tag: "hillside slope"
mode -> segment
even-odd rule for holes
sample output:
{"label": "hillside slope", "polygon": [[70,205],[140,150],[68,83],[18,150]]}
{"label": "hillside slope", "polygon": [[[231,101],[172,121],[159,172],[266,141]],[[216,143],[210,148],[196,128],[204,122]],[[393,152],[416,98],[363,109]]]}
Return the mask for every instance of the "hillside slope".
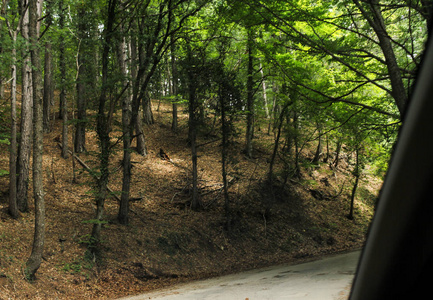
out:
{"label": "hillside slope", "polygon": [[[133,152],[132,185],[131,223],[127,226],[119,225],[116,220],[118,204],[115,198],[106,199],[106,223],[103,229],[103,248],[100,258],[84,257],[94,213],[92,193],[94,182],[90,175],[77,163],[75,173],[77,183],[73,183],[72,159],[62,160],[56,137],[61,133],[61,121],[56,121],[55,130],[45,136],[44,162],[44,183],[47,214],[46,241],[43,263],[33,284],[24,280],[22,269],[31,249],[33,230],[33,206],[17,220],[11,219],[7,213],[8,193],[8,177],[0,177],[0,299],[109,299],[146,291],[178,282],[214,276],[268,265],[307,259],[322,255],[361,247],[373,212],[373,202],[381,182],[370,176],[364,179],[358,194],[354,220],[347,219],[351,178],[347,163],[342,162],[336,171],[325,164],[303,170],[301,180],[292,180],[282,188],[277,176],[275,188],[276,196],[273,201],[263,180],[266,176],[273,138],[260,130],[256,132],[255,146],[257,150],[255,159],[247,159],[242,153],[242,139],[235,140],[230,149],[231,159],[229,170],[231,208],[233,212],[232,230],[226,230],[223,206],[220,148],[221,141],[211,134],[200,137],[199,172],[203,209],[198,212],[191,211],[188,205],[190,182],[190,151],[186,142],[187,130],[187,115],[180,115],[180,131],[176,134],[170,131],[170,105],[161,102],[159,112],[154,102],[156,124],[146,126],[145,131],[149,155],[144,158]],[[122,152],[119,143],[112,157],[112,173],[109,187],[114,191],[121,191],[121,166]],[[80,159],[92,167],[96,167],[97,140],[94,132],[88,131],[87,154],[79,154]],[[8,154],[6,146],[1,146],[0,169],[8,169]],[[170,157],[171,161],[160,159],[160,148]],[[113,140],[122,133],[114,131]],[[281,166],[279,161],[276,174]]]}

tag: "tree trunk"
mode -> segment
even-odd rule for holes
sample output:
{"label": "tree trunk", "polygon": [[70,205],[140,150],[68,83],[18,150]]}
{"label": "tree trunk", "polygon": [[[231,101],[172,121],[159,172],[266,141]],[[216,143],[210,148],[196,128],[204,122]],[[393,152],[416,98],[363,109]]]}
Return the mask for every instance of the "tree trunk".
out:
{"label": "tree trunk", "polygon": [[60,112],[62,121],[62,157],[66,160],[69,156],[68,137],[68,111],[67,107],[66,86],[66,75],[65,48],[64,35],[62,31],[64,28],[65,11],[63,7],[63,0],[59,0],[59,10],[60,14],[59,23],[59,27],[61,32],[59,42],[59,57],[61,82],[60,103],[61,107]]}
{"label": "tree trunk", "polygon": [[276,84],[274,82],[272,88],[273,94],[272,105],[272,109],[270,113],[270,116],[268,126],[267,134],[270,135],[271,131],[271,126],[273,131],[274,128],[276,126],[272,123],[274,123],[273,119],[274,120],[276,116],[277,102],[277,98],[278,88]]}
{"label": "tree trunk", "polygon": [[329,141],[329,136],[327,135],[325,136],[326,140],[326,155],[323,161],[324,163],[328,163],[329,158],[330,156]]}
{"label": "tree trunk", "polygon": [[[5,32],[3,29],[3,20],[5,20],[6,16],[7,5],[7,1],[4,1],[2,7],[0,11],[0,38],[3,42]],[[11,36],[15,53],[15,57],[11,57],[12,64],[16,66],[16,33],[12,32],[12,29],[10,29]],[[5,89],[4,84],[5,86],[4,80],[6,79],[3,74],[0,74],[0,99],[3,99],[5,95]],[[3,45],[4,44],[0,43],[0,57],[3,57],[4,50]],[[13,66],[11,66],[13,73]]]}
{"label": "tree trunk", "polygon": [[85,133],[87,121],[86,111],[88,94],[87,93],[87,89],[88,85],[87,80],[88,72],[87,61],[86,57],[89,55],[86,40],[88,39],[87,34],[87,25],[85,21],[86,7],[81,4],[78,9],[78,30],[77,34],[81,40],[77,61],[78,64],[76,89],[77,93],[77,120],[75,130],[74,148],[76,153],[81,153],[85,151],[85,147],[86,137]]}
{"label": "tree trunk", "polygon": [[339,163],[339,159],[342,145],[342,142],[340,138],[337,140],[336,147],[336,154],[333,164],[334,164],[334,168],[337,168]]}
{"label": "tree trunk", "polygon": [[[173,132],[177,132],[178,128],[178,116],[177,118],[178,112],[178,108],[177,103],[174,102],[172,105],[172,122],[171,129]],[[176,101],[177,101],[177,99],[173,100]]]}
{"label": "tree trunk", "polygon": [[247,108],[246,106],[247,112],[246,143],[245,148],[245,152],[248,158],[252,158],[252,154],[253,150],[252,144],[254,125],[254,108],[253,85],[253,38],[251,29],[248,29],[248,37],[247,46],[248,56],[247,79]]}
{"label": "tree trunk", "polygon": [[200,207],[198,188],[197,158],[196,136],[197,134],[197,118],[196,87],[196,81],[193,63],[192,55],[190,47],[188,45],[187,50],[187,58],[190,63],[190,65],[187,71],[188,81],[188,89],[189,103],[188,107],[189,115],[189,132],[188,136],[191,149],[192,171],[192,191],[191,210],[198,210]]}
{"label": "tree trunk", "polygon": [[43,173],[42,166],[43,144],[43,111],[42,80],[41,61],[39,51],[38,40],[39,34],[37,29],[38,15],[38,6],[42,5],[42,1],[30,1],[29,8],[30,19],[29,34],[31,42],[31,59],[33,70],[32,72],[33,84],[34,106],[33,110],[34,114],[33,137],[33,189],[35,205],[35,228],[33,244],[31,254],[26,263],[25,273],[28,279],[32,279],[39,268],[41,263],[45,239],[45,208],[43,186]]}
{"label": "tree trunk", "polygon": [[[44,81],[43,104],[43,128],[46,133],[50,132],[50,106],[54,100],[53,74],[53,65],[52,61],[53,57],[52,52],[52,45],[50,40],[45,43],[45,51],[44,74]],[[47,4],[47,9],[46,26],[48,27],[52,25],[52,3],[50,0]]]}
{"label": "tree trunk", "polygon": [[[137,39],[134,31],[137,28],[135,20],[132,25],[133,30],[131,30],[129,47],[130,49],[131,60],[130,67],[131,76],[129,92],[130,94],[130,101],[132,105],[135,96],[136,97],[138,96],[133,93],[138,93],[138,89],[134,90],[134,83],[137,79],[138,72],[137,71],[138,60],[137,45]],[[142,109],[138,108],[138,112],[133,119],[131,113],[131,122],[135,119],[134,123],[136,134],[136,150],[140,155],[145,156],[147,155],[146,143],[145,136],[143,130],[143,123],[142,119],[143,114]],[[140,105],[136,106],[140,108]]]}
{"label": "tree trunk", "polygon": [[268,200],[265,204],[265,215],[263,216],[267,217],[270,215],[270,211],[274,202],[276,201],[275,196],[273,180],[273,169],[275,162],[276,157],[278,150],[279,142],[281,134],[281,131],[284,120],[284,116],[288,108],[292,103],[291,102],[287,102],[284,106],[280,113],[280,115],[278,119],[278,123],[277,134],[275,139],[274,146],[269,165],[269,169],[268,173],[267,184],[269,186],[272,199]]}
{"label": "tree trunk", "polygon": [[265,78],[262,64],[260,61],[260,71],[262,79],[262,85],[263,97],[264,105],[266,116],[267,119],[270,120],[270,116],[268,104],[267,94],[267,90]]}
{"label": "tree trunk", "polygon": [[[0,99],[3,99],[5,95],[4,80],[4,78],[2,74],[0,74]],[[4,52],[2,45],[0,43],[0,56],[3,56],[3,52]],[[2,32],[2,25],[0,21],[0,29]],[[0,32],[0,37],[3,41],[3,37],[1,33]],[[1,17],[4,18],[4,14],[3,11]],[[6,9],[5,7],[4,9]]]}
{"label": "tree trunk", "polygon": [[[32,80],[31,71],[32,71],[28,43],[22,51],[23,58],[22,67],[22,94],[21,117],[21,124],[19,148],[18,152],[17,171],[17,201],[19,210],[24,212],[28,210],[28,193],[29,171],[32,135],[33,109]],[[27,43],[29,39],[29,13],[26,7],[26,1],[22,0],[21,3],[21,13],[22,19],[21,30],[21,34],[24,40]]]}
{"label": "tree trunk", "polygon": [[50,106],[53,101],[54,94],[52,74],[53,73],[52,64],[52,47],[51,42],[46,42],[45,47],[45,67],[44,82],[43,105],[43,124],[44,132],[50,132]]}
{"label": "tree trunk", "polygon": [[78,72],[77,85],[76,84],[77,94],[77,121],[75,129],[75,133],[74,148],[76,153],[81,153],[86,150],[85,146],[86,138],[85,131],[86,133],[86,122],[87,124],[86,117],[87,119],[86,112],[86,85],[84,82],[84,74],[85,70],[82,70],[83,66],[82,64]]}
{"label": "tree trunk", "polygon": [[[312,161],[313,164],[318,164],[319,162],[320,156],[322,152],[322,143],[321,130],[322,129],[318,128],[318,134],[319,134],[318,138],[318,142],[316,150],[315,155]],[[319,124],[316,125],[319,127]]]}
{"label": "tree trunk", "polygon": [[98,102],[97,129],[97,133],[100,145],[100,170],[101,176],[97,182],[98,190],[95,201],[96,203],[96,209],[95,222],[93,226],[88,250],[94,255],[96,255],[100,241],[105,199],[107,194],[109,175],[110,140],[109,134],[111,129],[110,119],[111,119],[110,115],[107,115],[106,108],[109,70],[108,69],[111,45],[114,31],[113,27],[117,2],[116,0],[113,0],[108,2],[108,12],[104,28],[103,37],[102,66],[102,77],[100,97]]}
{"label": "tree trunk", "polygon": [[189,125],[190,136],[192,167],[192,193],[191,208],[194,210],[198,210],[200,206],[198,191],[198,185],[197,158],[196,135],[196,122],[195,117],[196,119],[195,113],[190,108],[190,113],[192,113],[192,115],[190,115],[190,127]]}
{"label": "tree trunk", "polygon": [[293,122],[292,122],[290,113],[288,113],[286,117],[286,122],[287,126],[286,135],[285,139],[286,139],[284,147],[285,152],[290,155],[292,153],[293,147],[293,143],[294,137],[293,139],[294,134],[293,125],[294,127]]}
{"label": "tree trunk", "polygon": [[294,135],[295,155],[295,168],[294,173],[297,178],[300,178],[301,174],[300,171],[299,158],[300,156],[299,143],[298,128],[299,130],[298,118],[298,114],[296,110],[296,108],[293,113],[293,117]]}
{"label": "tree trunk", "polygon": [[354,185],[352,189],[351,198],[349,216],[348,214],[348,219],[352,220],[354,217],[353,210],[354,212],[354,204],[355,196],[357,189],[361,172],[359,154],[360,156],[360,147],[358,146],[355,153],[356,155],[356,161],[355,168],[353,172],[353,174],[355,177],[355,181]]}
{"label": "tree trunk", "polygon": [[177,105],[178,83],[177,70],[176,61],[176,57],[175,53],[176,49],[174,42],[174,37],[172,34],[171,39],[172,43],[171,48],[171,71],[172,75],[171,86],[171,95],[174,97],[172,107],[172,120],[171,129],[173,132],[177,132],[178,126],[178,110]]}
{"label": "tree trunk", "polygon": [[353,0],[356,5],[373,29],[379,41],[379,44],[385,58],[392,89],[391,93],[395,101],[401,116],[403,116],[404,111],[408,101],[408,95],[402,79],[399,65],[398,65],[394,50],[392,46],[391,38],[386,30],[386,26],[383,17],[379,0],[372,0],[368,2],[368,10],[363,7],[358,0]]}
{"label": "tree trunk", "polygon": [[[221,152],[222,170],[223,186],[224,202],[224,206],[226,218],[226,227],[229,231],[231,228],[231,220],[230,201],[228,191],[227,173],[226,169],[227,157],[228,140],[229,130],[226,118],[226,103],[225,105],[226,96],[221,91],[220,93],[221,116],[222,134],[222,145]],[[225,87],[220,87],[223,88]]]}
{"label": "tree trunk", "polygon": [[278,119],[278,123],[277,134],[275,139],[274,146],[269,165],[268,180],[268,182],[271,188],[271,191],[273,191],[273,168],[275,163],[275,159],[278,151],[278,147],[281,134],[281,131],[284,120],[285,114],[288,108],[292,103],[291,102],[287,102],[284,106],[282,110]]}
{"label": "tree trunk", "polygon": [[150,95],[147,93],[146,93],[142,103],[144,115],[143,120],[144,123],[148,125],[154,124],[154,120],[152,111]]}
{"label": "tree trunk", "polygon": [[14,218],[18,218],[19,215],[17,201],[17,182],[16,178],[17,172],[17,163],[16,165],[17,157],[17,111],[16,107],[17,91],[17,71],[16,58],[17,54],[16,50],[17,32],[18,31],[14,30],[12,38],[13,45],[12,52],[12,67],[11,98],[11,128],[10,147],[9,176],[10,180],[9,191],[9,211],[10,215]]}
{"label": "tree trunk", "polygon": [[[0,99],[3,99],[5,95],[4,83],[4,79],[3,74],[0,74]],[[0,21],[0,39],[4,40],[3,34],[3,27],[2,29],[3,22]],[[6,14],[6,7],[3,7],[0,13],[1,13],[1,18],[4,19]],[[4,49],[2,44],[0,44],[0,56],[3,56]],[[16,38],[13,42],[14,43],[16,42]],[[12,59],[10,60],[14,60],[14,58],[10,58]],[[16,64],[16,62],[12,62],[15,64]],[[16,57],[16,53],[15,55]],[[16,58],[15,56],[15,60]]]}
{"label": "tree trunk", "polygon": [[140,109],[137,115],[135,125],[136,136],[137,146],[137,153],[143,156],[147,156],[147,152],[145,136],[143,130],[142,116],[142,112]]}
{"label": "tree trunk", "polygon": [[429,0],[421,0],[421,7],[422,11],[427,23],[428,35],[429,37],[431,34],[431,32],[433,28],[432,25],[433,25],[432,23],[433,3]]}
{"label": "tree trunk", "polygon": [[[125,94],[122,97],[122,120],[123,142],[123,158],[122,163],[123,171],[122,190],[121,199],[119,207],[118,218],[119,223],[125,225],[129,224],[129,203],[130,193],[131,171],[131,138],[130,133],[133,132],[130,127],[131,125],[131,99],[129,95]],[[123,80],[123,85],[126,90],[128,84],[127,80],[126,55],[126,45],[124,37],[121,37],[117,47],[117,54],[118,64]],[[119,30],[123,31],[122,26]]]}

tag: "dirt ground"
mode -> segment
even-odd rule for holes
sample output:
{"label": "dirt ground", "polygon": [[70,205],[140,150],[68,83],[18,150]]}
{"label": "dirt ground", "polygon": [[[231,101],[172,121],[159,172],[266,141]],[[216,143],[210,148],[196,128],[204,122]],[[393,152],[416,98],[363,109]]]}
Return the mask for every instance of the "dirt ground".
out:
{"label": "dirt ground", "polygon": [[[126,226],[117,223],[118,201],[113,197],[107,199],[100,257],[86,257],[85,253],[94,216],[93,192],[95,185],[93,178],[76,162],[74,168],[72,158],[63,159],[57,141],[61,128],[61,121],[57,120],[53,131],[45,135],[44,158],[44,183],[46,206],[46,240],[43,260],[35,281],[30,283],[24,279],[23,267],[31,251],[34,218],[32,202],[29,213],[23,213],[18,220],[11,219],[7,213],[8,193],[8,176],[0,177],[0,299],[114,299],[121,296],[132,295],[180,282],[209,277],[270,265],[303,260],[327,254],[361,247],[373,212],[373,205],[381,183],[376,177],[364,175],[356,200],[354,221],[347,218],[352,180],[348,161],[342,161],[337,169],[330,168],[328,164],[303,167],[301,179],[291,180],[282,188],[282,162],[278,159],[273,198],[264,182],[268,169],[274,135],[267,135],[264,124],[261,132],[257,129],[254,142],[255,154],[253,159],[246,158],[242,153],[244,133],[240,133],[230,146],[230,160],[228,172],[230,202],[232,221],[230,230],[226,229],[221,171],[221,142],[211,124],[202,130],[199,140],[199,185],[203,209],[197,212],[191,211],[189,205],[191,181],[190,166],[190,150],[187,144],[187,114],[181,113],[178,133],[170,131],[170,104],[153,101],[155,124],[144,126],[148,153],[146,157],[133,153],[130,225]],[[121,191],[121,143],[117,143],[111,158],[110,188],[116,192]],[[97,141],[95,133],[89,129],[87,133],[87,153],[78,155],[91,168],[97,168]],[[0,169],[8,169],[8,152],[6,146],[1,146]],[[112,137],[113,143],[122,135],[115,126]],[[160,148],[170,157],[171,161],[160,159]],[[307,160],[312,154],[307,151],[303,155]]]}

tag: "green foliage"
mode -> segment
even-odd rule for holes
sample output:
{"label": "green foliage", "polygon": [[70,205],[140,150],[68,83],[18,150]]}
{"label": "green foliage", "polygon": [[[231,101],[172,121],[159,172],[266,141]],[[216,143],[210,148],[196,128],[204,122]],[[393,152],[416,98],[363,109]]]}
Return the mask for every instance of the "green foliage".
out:
{"label": "green foliage", "polygon": [[108,224],[108,221],[93,219],[89,219],[91,220],[85,220],[81,222],[84,224],[99,224],[103,225]]}
{"label": "green foliage", "polygon": [[[9,139],[9,135],[0,132],[0,145],[2,144],[9,145],[10,143]],[[0,169],[0,177],[2,176],[9,175],[9,171],[7,170]]]}
{"label": "green foliage", "polygon": [[90,277],[90,271],[93,269],[94,265],[94,261],[86,257],[82,257],[84,258],[78,258],[73,261],[69,263],[64,263],[60,266],[59,266],[61,270],[67,273],[84,275],[87,279]]}
{"label": "green foliage", "polygon": [[10,145],[10,143],[9,138],[6,138],[2,137],[2,134],[0,134],[0,144],[3,144]]}
{"label": "green foliage", "polygon": [[177,94],[179,95],[172,95],[161,97],[161,99],[166,100],[172,103],[179,104],[183,104],[188,102],[188,100],[183,98],[181,94]]}
{"label": "green foliage", "polygon": [[95,246],[96,241],[92,235],[90,234],[86,234],[79,237],[78,242],[80,244],[86,245],[91,248]]}
{"label": "green foliage", "polygon": [[23,268],[24,279],[28,282],[31,283],[33,283],[35,279],[35,277],[30,274],[28,269],[27,268]]}

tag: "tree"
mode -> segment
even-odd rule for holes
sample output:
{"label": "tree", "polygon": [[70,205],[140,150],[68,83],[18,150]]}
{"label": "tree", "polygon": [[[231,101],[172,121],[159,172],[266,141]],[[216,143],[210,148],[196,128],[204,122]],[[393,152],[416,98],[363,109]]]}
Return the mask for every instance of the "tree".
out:
{"label": "tree", "polygon": [[53,76],[52,78],[53,72],[52,53],[53,51],[51,42],[47,41],[45,45],[45,53],[44,82],[43,105],[43,120],[44,132],[50,132],[50,107],[54,101],[54,97]]}
{"label": "tree", "polygon": [[97,127],[96,129],[99,142],[100,151],[99,155],[100,165],[100,176],[97,181],[96,206],[96,212],[88,250],[95,256],[100,242],[101,230],[103,222],[104,206],[107,193],[107,188],[109,177],[110,141],[111,122],[114,106],[107,102],[111,100],[111,102],[116,99],[108,99],[113,76],[109,71],[109,58],[112,53],[112,42],[114,38],[115,30],[116,12],[118,5],[118,0],[108,0],[104,24],[104,30],[102,34],[103,43],[102,56],[102,72],[101,89],[98,104]]}
{"label": "tree", "polygon": [[379,41],[379,45],[383,53],[391,84],[391,94],[395,100],[398,109],[401,115],[403,114],[408,100],[407,90],[403,83],[402,76],[392,44],[392,39],[387,31],[387,27],[383,18],[381,5],[379,0],[371,0],[367,5],[363,5],[357,0],[353,0],[353,1],[363,16],[368,22],[375,33]]}
{"label": "tree", "polygon": [[[270,188],[271,194],[273,199],[271,200],[275,201],[274,189],[273,185],[274,185],[273,181],[274,179],[273,168],[275,163],[276,157],[278,150],[281,134],[281,131],[283,124],[284,119],[288,109],[291,104],[292,106],[293,102],[291,101],[287,101],[281,111],[278,119],[277,132],[275,139],[274,146],[269,165],[269,169],[268,174],[267,183]],[[269,214],[270,204],[268,200],[266,211],[267,209],[266,214]]]}
{"label": "tree", "polygon": [[247,92],[246,108],[247,119],[246,132],[246,139],[245,152],[248,157],[252,159],[252,149],[253,151],[252,143],[254,128],[254,86],[253,71],[254,73],[253,66],[253,37],[252,28],[247,28],[247,51],[248,55],[247,78],[247,84],[246,88]]}
{"label": "tree", "polygon": [[257,25],[261,23],[252,12],[253,10],[249,3],[245,3],[234,1],[228,1],[228,6],[225,12],[229,20],[242,28],[243,33],[240,37],[246,41],[246,53],[247,57],[242,59],[246,61],[246,68],[245,105],[246,124],[245,135],[245,146],[244,151],[248,158],[253,158],[253,147],[252,142],[254,135],[255,111],[255,107],[254,98],[256,90],[256,84],[254,76],[256,72],[255,71],[256,52],[255,33],[258,29]]}
{"label": "tree", "polygon": [[[11,24],[8,20],[6,23],[10,37],[12,42],[11,57],[11,125],[10,144],[9,167],[9,212],[12,217],[15,218],[19,217],[17,198],[17,66],[17,38],[19,33],[21,18],[19,18],[17,25]],[[1,13],[2,17],[6,15],[6,5],[3,6]],[[2,46],[2,51],[4,50]]]}
{"label": "tree", "polygon": [[[54,91],[53,68],[53,53],[52,44],[50,39],[46,39],[45,46],[44,78],[43,109],[43,122],[44,132],[50,132],[50,107],[54,101]],[[47,15],[45,20],[47,30],[53,24],[52,9],[53,9],[51,1],[47,1]]]}
{"label": "tree", "polygon": [[178,128],[178,116],[177,110],[178,110],[177,106],[178,96],[178,74],[177,70],[176,53],[176,43],[175,39],[174,34],[172,34],[171,39],[171,47],[170,51],[171,57],[171,73],[172,77],[171,82],[170,88],[171,86],[171,96],[174,97],[172,107],[172,123],[171,128],[173,132],[177,132]]}
{"label": "tree", "polygon": [[191,151],[192,173],[192,189],[191,208],[194,210],[198,210],[201,205],[199,198],[198,188],[197,157],[197,145],[196,141],[197,137],[197,125],[198,127],[197,114],[198,103],[197,97],[198,77],[202,75],[199,71],[200,62],[196,61],[192,53],[192,50],[190,46],[190,41],[186,41],[187,45],[187,55],[186,59],[187,67],[187,78],[188,100],[188,112],[189,116],[188,123],[188,141],[190,145]]}
{"label": "tree", "polygon": [[266,79],[265,77],[262,63],[260,61],[260,70],[262,86],[263,102],[265,110],[266,118],[267,119],[269,120],[268,127],[268,134],[270,134],[271,124],[271,119],[269,109],[268,99],[267,94],[267,90]]}
{"label": "tree", "polygon": [[[296,2],[273,3],[272,1],[255,1],[247,3],[268,23],[294,44],[286,46],[294,52],[307,52],[320,58],[327,57],[334,67],[339,69],[342,80],[338,82],[338,87],[325,92],[310,86],[308,82],[302,81],[295,81],[305,90],[313,91],[318,97],[323,98],[322,103],[339,102],[364,107],[376,112],[401,117],[407,99],[409,88],[415,76],[415,70],[419,63],[426,31],[425,18],[419,9],[414,9],[411,0],[401,4],[382,1],[366,1],[350,0],[346,1],[310,3]],[[350,98],[353,92],[368,89],[379,89],[384,93],[372,103],[363,98],[353,102]],[[389,100],[389,96],[393,98],[394,105],[381,109],[385,106],[383,102]],[[371,32],[375,32],[375,38],[371,37]]]}
{"label": "tree", "polygon": [[[234,130],[233,121],[233,117],[239,108],[239,104],[242,103],[241,88],[238,82],[237,73],[233,70],[227,70],[225,67],[225,62],[227,53],[231,43],[221,39],[217,44],[219,56],[216,60],[211,62],[213,66],[212,71],[212,80],[216,86],[219,104],[219,108],[221,123],[221,137],[222,141],[221,148],[221,172],[223,184],[224,205],[225,217],[225,226],[227,230],[231,230],[233,221],[232,211],[228,189],[229,189],[229,182],[227,177],[230,159],[229,158],[229,149]],[[224,26],[221,26],[221,33],[224,29]]]}
{"label": "tree", "polygon": [[21,34],[24,40],[25,46],[22,50],[22,55],[23,59],[22,66],[22,94],[20,138],[17,162],[17,201],[20,211],[28,211],[28,193],[29,171],[31,149],[33,113],[32,112],[33,103],[32,86],[32,72],[28,45],[29,35],[29,15],[28,8],[29,2],[25,0],[19,0],[21,20]]}
{"label": "tree", "polygon": [[[130,40],[129,44],[130,50],[130,63],[129,67],[131,73],[129,85],[129,91],[130,103],[132,103],[134,97],[133,90],[134,83],[137,78],[137,67],[139,63],[137,51],[137,25],[135,20],[132,20],[131,28],[133,28],[130,33]],[[143,112],[139,111],[136,120],[135,124],[136,140],[136,150],[140,155],[145,156],[147,155],[146,143],[145,136],[143,130],[142,113]],[[131,122],[132,120],[132,111],[131,113]]]}
{"label": "tree", "polygon": [[29,36],[31,44],[31,62],[33,67],[32,71],[33,91],[34,98],[33,117],[34,122],[33,127],[33,189],[35,205],[35,227],[33,245],[30,257],[26,263],[25,273],[28,279],[33,279],[42,261],[42,256],[45,240],[45,207],[43,185],[42,154],[43,156],[43,114],[42,79],[41,62],[38,38],[39,38],[38,23],[39,16],[38,11],[40,11],[42,5],[42,1],[30,1],[29,6]]}
{"label": "tree", "polygon": [[[176,3],[169,1],[158,1],[154,7],[139,5],[135,8],[138,12],[147,17],[139,19],[137,45],[138,66],[137,75],[134,79],[131,104],[132,106],[131,125],[129,127],[131,131],[129,136],[133,137],[133,128],[139,128],[139,118],[138,114],[140,105],[142,102],[144,112],[147,117],[148,124],[154,121],[151,115],[150,99],[148,87],[152,77],[154,75],[158,65],[170,47],[168,42],[170,37],[181,29],[186,21],[202,9],[206,2],[198,1],[187,6],[183,1]],[[137,130],[137,135],[140,136],[144,134]],[[177,17],[181,20],[176,23],[175,21]],[[193,208],[198,208],[198,201],[197,206]]]}
{"label": "tree", "polygon": [[[76,22],[76,36],[78,40],[78,46],[76,62],[77,71],[76,80],[76,94],[77,114],[75,124],[75,130],[74,149],[76,153],[81,153],[85,151],[86,139],[86,127],[88,123],[87,114],[87,108],[92,96],[91,90],[96,90],[96,86],[91,87],[96,83],[95,77],[92,73],[92,70],[96,70],[98,65],[92,58],[97,51],[96,51],[93,40],[96,15],[94,12],[96,9],[93,1],[81,1],[77,3]],[[88,12],[92,10],[92,14]]]}
{"label": "tree", "polygon": [[58,1],[59,9],[59,28],[60,32],[59,43],[59,57],[60,73],[61,81],[60,102],[60,114],[62,121],[62,157],[66,159],[69,157],[68,134],[68,112],[66,92],[66,73],[65,40],[64,34],[65,20],[65,9],[63,6],[63,0]]}
{"label": "tree", "polygon": [[362,165],[360,156],[362,151],[362,145],[357,145],[355,149],[355,165],[354,169],[352,173],[355,178],[355,181],[351,192],[350,201],[350,210],[348,215],[348,219],[353,220],[354,216],[354,205],[355,197],[359,182],[362,170]]}
{"label": "tree", "polygon": [[[121,96],[122,102],[122,123],[123,145],[123,156],[122,165],[123,169],[122,192],[119,208],[118,219],[121,224],[127,225],[129,222],[129,199],[130,193],[131,171],[131,138],[130,134],[131,130],[130,126],[132,126],[131,121],[131,100],[130,95],[124,94]],[[123,79],[122,85],[125,90],[128,88],[127,73],[127,67],[126,63],[127,59],[126,54],[126,44],[125,37],[126,35],[122,24],[119,29],[120,33],[120,37],[118,38],[117,53],[118,66],[120,74]]]}
{"label": "tree", "polygon": [[9,212],[13,218],[17,218],[19,214],[18,210],[17,199],[17,192],[16,179],[17,171],[16,167],[17,145],[17,112],[16,103],[17,99],[16,94],[16,80],[17,76],[16,67],[16,30],[13,37],[14,43],[12,53],[13,60],[12,63],[12,68],[11,103],[11,130],[10,147],[9,176],[10,180],[9,191]]}

